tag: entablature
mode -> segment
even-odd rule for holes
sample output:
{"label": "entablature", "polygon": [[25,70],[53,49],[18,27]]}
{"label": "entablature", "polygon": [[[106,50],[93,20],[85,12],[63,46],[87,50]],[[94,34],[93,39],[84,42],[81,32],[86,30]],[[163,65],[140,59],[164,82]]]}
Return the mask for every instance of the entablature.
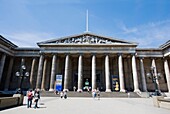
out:
{"label": "entablature", "polygon": [[20,56],[33,57],[38,57],[40,52],[40,48],[16,48],[15,51],[14,56]]}
{"label": "entablature", "polygon": [[139,57],[163,57],[163,53],[161,49],[157,48],[147,48],[143,49],[136,49],[136,56]]}

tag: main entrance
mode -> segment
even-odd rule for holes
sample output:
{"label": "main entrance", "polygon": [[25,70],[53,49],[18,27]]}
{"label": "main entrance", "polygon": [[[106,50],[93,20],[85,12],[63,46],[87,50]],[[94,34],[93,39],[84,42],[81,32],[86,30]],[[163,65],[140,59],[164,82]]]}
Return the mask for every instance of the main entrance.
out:
{"label": "main entrance", "polygon": [[91,89],[91,78],[83,78],[83,91],[85,91],[89,89]]}
{"label": "main entrance", "polygon": [[[83,75],[82,86],[82,90],[85,91],[87,90],[87,88],[91,89],[92,88],[92,84],[91,71],[89,70],[87,71],[83,71]],[[103,86],[102,88],[101,81],[101,73],[97,72],[99,73],[96,73],[96,90],[97,88],[101,90],[102,90]],[[74,87],[78,88],[78,73],[74,73],[73,78],[73,87],[76,86]]]}
{"label": "main entrance", "polygon": [[83,91],[87,91],[86,90],[91,88],[91,83],[92,85],[91,80],[92,82],[91,75],[91,70],[84,70],[83,73]]}
{"label": "main entrance", "polygon": [[[92,81],[90,72],[86,71],[83,73],[83,83],[82,81],[83,85],[82,84],[83,89],[82,87],[83,91],[88,89],[87,88],[87,87],[91,87],[91,79]],[[73,87],[76,86],[74,87],[78,88],[78,73],[74,73],[73,80]]]}

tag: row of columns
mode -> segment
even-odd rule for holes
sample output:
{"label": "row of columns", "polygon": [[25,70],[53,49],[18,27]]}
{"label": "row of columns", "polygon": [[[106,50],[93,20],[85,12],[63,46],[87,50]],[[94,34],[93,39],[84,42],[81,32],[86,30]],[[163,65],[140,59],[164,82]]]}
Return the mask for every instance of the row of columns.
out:
{"label": "row of columns", "polygon": [[[126,91],[125,88],[124,78],[123,71],[123,63],[122,54],[119,54],[118,59],[119,80],[120,88],[120,92],[124,92]],[[82,91],[83,83],[83,57],[81,53],[78,58],[78,91]],[[38,71],[37,78],[37,83],[36,88],[44,88],[44,84],[45,84],[41,76],[42,75],[42,71],[44,64],[46,67],[46,62],[43,63],[44,56],[40,56]],[[133,76],[134,92],[140,92],[139,87],[137,72],[136,65],[136,59],[134,54],[132,57],[132,72]],[[106,83],[105,81],[106,87],[106,92],[110,92],[111,90],[110,78],[109,63],[109,55],[105,55],[105,77]],[[49,91],[53,91],[54,89],[55,76],[56,68],[56,64],[57,56],[55,55],[53,55],[52,62],[51,74],[50,83],[50,87]],[[65,59],[64,84],[64,90],[68,90],[69,77],[68,73],[69,75],[69,54],[67,54]],[[92,90],[96,89],[96,54],[92,55]],[[147,87],[146,83],[144,67],[143,58],[140,58],[140,68],[142,85],[143,91],[147,91]],[[168,62],[169,61],[165,60],[164,64],[165,74],[166,74],[168,89],[170,93],[170,79]],[[156,67],[155,60],[154,58],[152,61],[152,66]],[[35,63],[33,58],[32,69],[33,69]],[[30,80],[31,82],[31,78],[30,76]],[[42,81],[42,85],[41,87],[41,83]]]}
{"label": "row of columns", "polygon": [[[106,83],[105,81],[106,87],[106,92],[111,92],[110,76],[109,60],[109,55],[106,55],[105,58],[105,77]],[[118,59],[119,71],[120,88],[120,92],[124,92],[126,91],[125,88],[124,79],[123,70],[123,66],[122,55],[120,54]],[[136,62],[134,54],[132,57],[132,70],[133,72],[134,86],[135,89],[134,90],[135,92],[139,92],[138,80],[136,66]],[[82,91],[82,79],[83,81],[82,72],[82,55],[79,56],[78,67],[78,91]],[[92,90],[95,90],[96,88],[96,57],[94,54],[92,57]]]}
{"label": "row of columns", "polygon": [[[44,60],[44,56],[42,55],[41,54],[39,61],[37,77],[36,88],[43,89],[45,89],[45,70],[47,66],[47,59]],[[123,65],[122,54],[119,54],[118,59],[119,80],[120,88],[120,92],[124,92],[126,91],[125,88],[123,70]],[[83,81],[83,58],[82,54],[80,54],[78,60],[78,91],[82,91]],[[105,81],[106,87],[106,92],[110,92],[111,90],[109,64],[109,55],[106,54],[105,57],[105,77],[106,83]],[[49,91],[53,91],[54,89],[54,85],[55,81],[56,65],[57,55],[53,55],[52,60],[51,72],[50,81],[50,87]],[[136,62],[135,55],[133,55],[132,58],[132,70],[134,85],[134,90],[135,92],[139,92],[138,76],[137,75]],[[68,90],[69,76],[68,78],[69,68],[69,55],[66,55],[65,62],[65,67],[64,86],[64,90]],[[92,57],[92,89],[96,89],[96,56],[95,53]],[[143,58],[140,58],[140,64],[141,78],[143,91],[147,91],[147,87],[146,83],[144,67]],[[8,90],[9,86],[9,82],[11,75],[14,58],[11,57],[9,64],[10,62],[10,64],[5,82],[5,87],[4,85],[5,90]],[[164,68],[167,81],[168,90],[170,93],[170,73],[168,63],[168,62],[165,58],[164,64]],[[33,87],[33,76],[35,75],[34,72],[36,61],[35,57],[32,61],[32,64],[30,76],[30,85],[32,89]],[[6,53],[1,56],[0,65],[0,82],[1,80],[3,71],[6,57]],[[154,66],[156,70],[156,66],[155,59],[152,59],[152,66]],[[157,71],[154,72],[158,73],[157,72]]]}

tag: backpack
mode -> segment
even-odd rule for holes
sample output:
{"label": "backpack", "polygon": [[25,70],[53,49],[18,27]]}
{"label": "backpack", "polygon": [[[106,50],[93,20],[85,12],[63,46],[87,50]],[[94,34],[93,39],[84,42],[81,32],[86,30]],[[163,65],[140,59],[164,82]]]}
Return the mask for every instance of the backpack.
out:
{"label": "backpack", "polygon": [[32,93],[30,92],[28,92],[28,99],[32,99]]}

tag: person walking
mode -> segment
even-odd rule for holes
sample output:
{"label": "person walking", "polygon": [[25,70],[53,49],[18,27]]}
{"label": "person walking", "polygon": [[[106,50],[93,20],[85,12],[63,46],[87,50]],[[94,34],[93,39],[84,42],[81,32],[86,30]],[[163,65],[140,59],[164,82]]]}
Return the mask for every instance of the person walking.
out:
{"label": "person walking", "polygon": [[92,93],[93,100],[94,99],[96,98],[96,90],[93,90]]}
{"label": "person walking", "polygon": [[40,107],[38,107],[38,102],[40,98],[40,92],[37,90],[36,90],[34,95],[34,99],[35,105],[34,107],[35,109]]}
{"label": "person walking", "polygon": [[31,90],[27,92],[27,99],[28,97],[27,102],[27,108],[31,108],[33,96],[32,90]]}
{"label": "person walking", "polygon": [[67,91],[64,91],[64,98],[67,99]]}
{"label": "person walking", "polygon": [[61,100],[63,97],[63,92],[61,90],[60,95]]}
{"label": "person walking", "polygon": [[97,95],[99,101],[100,99],[100,91],[101,90],[97,89]]}

